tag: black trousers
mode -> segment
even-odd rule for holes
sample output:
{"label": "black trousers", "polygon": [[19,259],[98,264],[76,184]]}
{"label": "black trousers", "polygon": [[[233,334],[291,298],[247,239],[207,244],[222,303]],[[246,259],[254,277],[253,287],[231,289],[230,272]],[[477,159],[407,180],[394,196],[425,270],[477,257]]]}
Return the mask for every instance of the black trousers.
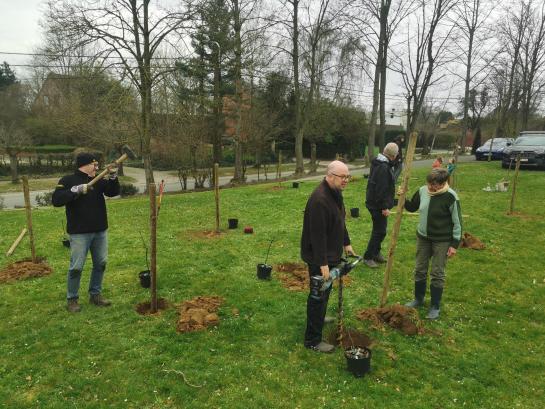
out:
{"label": "black trousers", "polygon": [[364,255],[364,259],[368,260],[378,256],[381,250],[381,245],[386,235],[387,225],[387,218],[382,214],[382,210],[378,209],[367,209],[371,215],[372,219],[372,229],[371,236],[368,243],[366,251]]}
{"label": "black trousers", "polygon": [[[322,298],[319,300],[311,296],[310,291],[307,301],[307,320],[304,343],[305,347],[315,346],[322,341],[322,334],[328,301],[332,286],[330,286],[324,293]],[[308,264],[309,278],[313,276],[322,276],[320,266]],[[330,269],[335,266],[329,266]]]}

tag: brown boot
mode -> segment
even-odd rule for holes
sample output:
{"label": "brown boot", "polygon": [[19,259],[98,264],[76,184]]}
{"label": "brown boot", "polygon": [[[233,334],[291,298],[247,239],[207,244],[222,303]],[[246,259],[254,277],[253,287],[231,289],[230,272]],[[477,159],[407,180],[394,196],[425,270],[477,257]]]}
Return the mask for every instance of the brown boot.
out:
{"label": "brown boot", "polygon": [[94,305],[102,307],[106,307],[111,305],[111,301],[108,300],[103,298],[101,295],[102,294],[91,294],[90,297],[89,302]]}
{"label": "brown boot", "polygon": [[68,300],[67,301],[67,310],[72,313],[76,313],[81,311],[81,307],[78,303],[78,299],[70,299]]}

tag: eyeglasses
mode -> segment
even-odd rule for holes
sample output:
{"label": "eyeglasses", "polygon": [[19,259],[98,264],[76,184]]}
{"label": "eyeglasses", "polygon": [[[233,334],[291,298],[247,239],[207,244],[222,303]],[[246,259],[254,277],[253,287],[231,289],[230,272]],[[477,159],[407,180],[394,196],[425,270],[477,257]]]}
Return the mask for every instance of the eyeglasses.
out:
{"label": "eyeglasses", "polygon": [[345,181],[349,181],[350,180],[352,176],[350,175],[338,175],[334,173],[329,173],[332,175],[338,177],[343,180]]}

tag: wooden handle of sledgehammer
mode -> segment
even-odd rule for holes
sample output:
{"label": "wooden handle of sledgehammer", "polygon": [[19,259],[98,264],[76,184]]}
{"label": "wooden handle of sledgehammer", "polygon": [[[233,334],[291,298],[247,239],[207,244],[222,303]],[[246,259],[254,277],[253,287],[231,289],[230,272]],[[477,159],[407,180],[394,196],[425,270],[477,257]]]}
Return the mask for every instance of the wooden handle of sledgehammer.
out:
{"label": "wooden handle of sledgehammer", "polygon": [[23,238],[24,236],[27,232],[27,228],[23,228],[20,234],[9,249],[6,254],[6,256],[11,256],[11,255],[14,251]]}
{"label": "wooden handle of sledgehammer", "polygon": [[104,178],[109,172],[110,168],[114,165],[118,165],[129,157],[128,156],[125,152],[123,155],[112,163],[106,166],[106,169],[105,169],[100,173],[93,178],[87,185],[89,187],[93,186],[95,184],[100,180]]}

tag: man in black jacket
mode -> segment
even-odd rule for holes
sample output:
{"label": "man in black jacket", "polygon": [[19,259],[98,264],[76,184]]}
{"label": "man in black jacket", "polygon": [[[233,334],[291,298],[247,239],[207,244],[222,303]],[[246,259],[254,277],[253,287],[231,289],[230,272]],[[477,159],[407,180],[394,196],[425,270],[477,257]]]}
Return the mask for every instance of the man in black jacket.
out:
{"label": "man in black jacket", "polygon": [[372,231],[364,257],[364,263],[371,268],[377,268],[379,263],[387,262],[381,253],[381,245],[386,235],[387,223],[387,218],[390,213],[390,209],[394,206],[395,186],[394,162],[398,154],[399,149],[396,143],[391,142],[384,147],[383,154],[380,154],[372,161],[368,181],[366,195],[366,206],[372,217]]}
{"label": "man in black jacket", "polygon": [[[330,268],[340,264],[343,250],[348,254],[355,255],[351,245],[345,222],[345,210],[343,202],[342,191],[346,186],[350,177],[347,166],[339,161],[334,161],[329,164],[326,177],[314,191],[309,198],[305,209],[301,245],[301,257],[308,265],[309,277],[322,275],[325,281],[330,278]],[[331,288],[330,286],[319,299],[310,293],[307,300],[307,321],[304,344],[308,348],[321,352],[333,352],[334,346],[322,341],[322,333],[329,295]]]}
{"label": "man in black jacket", "polygon": [[71,312],[79,312],[81,308],[78,303],[78,294],[81,276],[87,254],[90,250],[93,264],[89,287],[90,303],[99,306],[110,306],[111,302],[103,298],[101,294],[103,277],[106,266],[108,249],[107,232],[108,225],[104,195],[111,197],[119,195],[120,187],[117,177],[117,169],[111,168],[108,180],[104,179],[100,180],[91,187],[86,186],[94,177],[98,168],[98,163],[94,155],[89,153],[80,153],[76,159],[76,165],[78,169],[74,174],[65,176],[61,178],[52,196],[53,205],[57,207],[66,206],[67,230],[70,237],[71,254],[67,280],[67,309]]}

